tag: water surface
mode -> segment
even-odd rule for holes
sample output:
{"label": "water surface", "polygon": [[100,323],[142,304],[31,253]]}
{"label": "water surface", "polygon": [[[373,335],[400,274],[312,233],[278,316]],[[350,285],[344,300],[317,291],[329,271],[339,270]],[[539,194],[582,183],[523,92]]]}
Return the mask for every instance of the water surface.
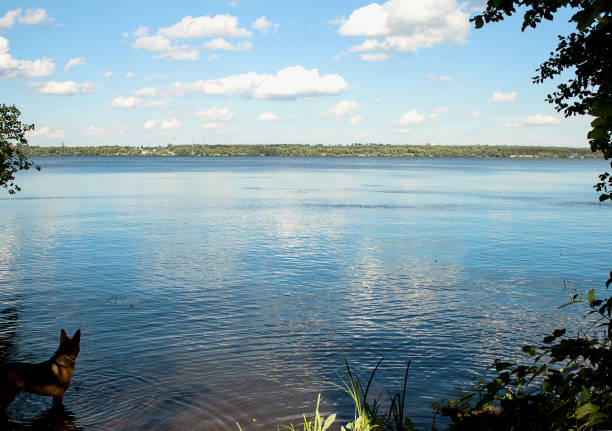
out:
{"label": "water surface", "polygon": [[[317,393],[322,391],[324,412],[338,411],[345,421],[353,412],[343,394],[316,381],[336,379],[343,371],[342,353],[364,374],[384,355],[375,390],[400,388],[405,362],[411,360],[407,410],[422,428],[431,424],[430,401],[451,395],[453,387],[467,384],[497,357],[516,357],[519,346],[538,340],[546,331],[581,320],[580,311],[556,308],[567,300],[564,278],[583,289],[603,285],[609,270],[609,238],[603,232],[611,213],[610,205],[599,205],[592,185],[607,165],[598,160],[239,158],[41,158],[42,171],[19,174],[22,193],[0,198],[0,360],[45,361],[57,347],[60,329],[82,330],[82,347],[72,385],[64,398],[68,413],[60,420],[66,429],[101,430],[237,430],[236,421],[246,430],[270,430],[313,409]],[[49,398],[23,394],[8,408],[5,427],[32,430],[48,419]]]}

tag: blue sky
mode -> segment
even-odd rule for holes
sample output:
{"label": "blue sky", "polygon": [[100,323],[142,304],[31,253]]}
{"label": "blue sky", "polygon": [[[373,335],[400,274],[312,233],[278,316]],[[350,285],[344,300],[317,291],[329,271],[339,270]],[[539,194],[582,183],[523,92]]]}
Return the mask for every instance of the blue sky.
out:
{"label": "blue sky", "polygon": [[483,8],[484,1],[463,2],[452,0],[324,1],[271,0],[267,1],[114,1],[100,2],[3,0],[0,11],[0,102],[19,106],[23,121],[36,124],[36,131],[28,137],[31,145],[108,145],[153,146],[171,144],[349,144],[354,142],[416,145],[431,142],[441,145],[542,145],[587,147],[588,118],[563,118],[544,99],[555,85],[533,85],[530,80],[539,65],[557,45],[557,35],[571,32],[570,11],[562,11],[554,22],[545,22],[537,29],[520,32],[520,15],[475,31],[468,19]]}

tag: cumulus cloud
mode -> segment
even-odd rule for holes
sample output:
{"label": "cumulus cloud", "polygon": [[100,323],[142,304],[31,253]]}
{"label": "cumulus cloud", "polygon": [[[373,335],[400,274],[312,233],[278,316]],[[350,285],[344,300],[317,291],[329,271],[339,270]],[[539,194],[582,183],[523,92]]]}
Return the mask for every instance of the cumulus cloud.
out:
{"label": "cumulus cloud", "polygon": [[133,34],[136,39],[131,45],[133,49],[142,50],[158,53],[155,57],[156,59],[179,60],[199,60],[199,52],[196,47],[184,44],[178,45],[173,43],[176,39],[215,38],[203,43],[201,48],[207,50],[248,51],[252,45],[250,41],[244,41],[233,44],[222,38],[249,38],[253,35],[249,30],[239,27],[238,18],[230,15],[225,14],[212,16],[208,15],[196,17],[188,16],[183,17],[181,21],[171,26],[158,28],[157,34],[150,35],[147,27],[139,27]]}
{"label": "cumulus cloud", "polygon": [[378,62],[391,59],[390,58],[388,54],[383,53],[367,53],[363,54],[360,54],[360,58],[364,61],[371,62]]}
{"label": "cumulus cloud", "polygon": [[238,18],[227,14],[212,16],[208,15],[196,17],[188,16],[183,17],[181,21],[169,27],[163,27],[158,30],[158,34],[171,38],[180,38],[184,39],[214,37],[245,38],[249,38],[253,35],[249,30],[239,27]]}
{"label": "cumulus cloud", "polygon": [[12,57],[9,51],[9,41],[5,38],[0,36],[0,78],[5,79],[16,79],[24,77],[31,78],[41,77],[51,75],[54,71],[55,66],[53,60],[48,58],[37,59],[33,61],[27,60],[19,60]]}
{"label": "cumulus cloud", "polygon": [[560,120],[550,115],[543,115],[538,113],[538,114],[527,116],[524,120],[524,124],[528,126],[536,126],[555,125],[560,123]]}
{"label": "cumulus cloud", "polygon": [[249,41],[244,41],[233,44],[221,38],[217,38],[210,41],[205,42],[201,45],[201,49],[211,51],[223,50],[230,51],[249,51],[253,44]]}
{"label": "cumulus cloud", "polygon": [[178,95],[185,96],[194,94],[223,95],[227,96],[238,94],[248,98],[263,99],[296,99],[302,97],[308,97],[338,94],[348,89],[348,84],[341,76],[336,74],[320,75],[318,69],[308,70],[298,65],[279,70],[276,74],[259,74],[252,72],[204,81],[202,80],[189,83],[177,82],[172,85],[172,91]]}
{"label": "cumulus cloud", "polygon": [[73,81],[57,82],[59,81],[50,81],[46,82],[33,82],[29,84],[36,88],[39,93],[51,95],[72,95],[82,93],[89,93],[93,91],[96,86],[95,84],[86,82],[82,83],[77,83]]}
{"label": "cumulus cloud", "polygon": [[156,128],[158,128],[162,130],[166,130],[175,129],[181,126],[182,124],[178,119],[173,118],[168,120],[159,119],[149,120],[145,122],[144,126],[144,130],[150,130]]}
{"label": "cumulus cloud", "polygon": [[360,106],[358,102],[345,100],[339,102],[331,108],[322,113],[327,116],[337,117],[341,117],[345,116],[350,115],[356,111]]}
{"label": "cumulus cloud", "polygon": [[133,44],[132,43],[132,48],[139,50],[145,50],[154,52],[158,52],[165,51],[169,49],[171,45],[171,41],[167,38],[159,35],[153,36],[144,36],[137,38]]}
{"label": "cumulus cloud", "polygon": [[19,22],[29,25],[36,25],[44,23],[52,20],[48,15],[45,9],[38,8],[36,9],[30,9],[26,10],[24,14],[19,18]]}
{"label": "cumulus cloud", "polygon": [[199,59],[199,51],[195,48],[191,46],[187,45],[181,45],[179,46],[172,46],[163,52],[155,56],[155,58],[160,59],[183,60],[194,61]]}
{"label": "cumulus cloud", "polygon": [[230,111],[229,106],[219,108],[215,106],[205,111],[200,111],[195,113],[196,116],[203,118],[210,121],[228,121],[234,118],[236,114]]}
{"label": "cumulus cloud", "polygon": [[481,116],[481,112],[477,111],[473,111],[475,112],[471,112],[469,115],[470,118],[477,118]]}
{"label": "cumulus cloud", "polygon": [[127,79],[133,79],[137,76],[136,73],[132,72],[126,72],[124,76]]}
{"label": "cumulus cloud", "polygon": [[64,130],[60,130],[52,129],[51,126],[43,126],[27,133],[29,137],[43,139],[62,139],[66,136]]}
{"label": "cumulus cloud", "polygon": [[528,127],[536,127],[556,125],[560,123],[559,119],[553,116],[549,115],[544,115],[537,113],[539,114],[530,115],[526,117],[520,122],[508,122],[503,125],[507,128]]}
{"label": "cumulus cloud", "polygon": [[109,71],[105,71],[107,72],[104,72],[100,75],[104,78],[111,78],[113,76],[113,72]]}
{"label": "cumulus cloud", "polygon": [[263,121],[278,121],[282,119],[278,115],[273,112],[263,112],[258,116],[258,120]]}
{"label": "cumulus cloud", "polygon": [[0,18],[0,28],[10,28],[17,22],[28,25],[38,25],[53,21],[53,19],[48,15],[46,10],[41,8],[32,9],[28,9],[22,14],[21,8],[8,11]]}
{"label": "cumulus cloud", "polygon": [[256,20],[252,23],[251,27],[257,30],[263,34],[268,34],[271,28],[274,34],[278,31],[279,24],[274,24],[267,20],[266,16],[261,16]]}
{"label": "cumulus cloud", "polygon": [[358,52],[373,51],[415,51],[442,43],[455,44],[461,44],[465,42],[470,28],[469,21],[469,13],[465,11],[465,4],[460,4],[455,0],[390,0],[382,4],[372,3],[353,11],[347,20],[343,20],[338,30],[339,34],[345,36],[362,36],[368,38],[361,44],[350,47],[350,51]]}
{"label": "cumulus cloud", "polygon": [[118,97],[111,101],[109,105],[110,107],[119,108],[139,108],[143,109],[154,108],[159,108],[168,105],[169,101],[168,99],[163,99],[151,101],[144,101],[141,97],[133,96],[126,97]]}
{"label": "cumulus cloud", "polygon": [[67,71],[74,67],[83,65],[86,63],[86,59],[82,57],[78,57],[80,58],[73,58],[68,61],[64,68],[65,71]]}
{"label": "cumulus cloud", "polygon": [[92,125],[91,124],[85,132],[86,135],[95,136],[105,135],[107,133],[107,129],[105,128],[100,127],[96,127]]}
{"label": "cumulus cloud", "polygon": [[149,36],[138,37],[132,45],[133,48],[137,50],[143,50],[160,53],[154,57],[158,59],[185,60],[197,60],[199,57],[199,53],[197,49],[189,45],[172,45],[170,40],[163,36],[159,35]]}
{"label": "cumulus cloud", "polygon": [[516,101],[516,97],[518,93],[517,91],[513,91],[506,93],[505,93],[498,91],[494,91],[494,92],[490,100],[492,102],[514,102]]}
{"label": "cumulus cloud", "polygon": [[139,97],[153,97],[158,95],[159,93],[159,88],[155,87],[146,87],[141,89],[133,91],[132,95]]}
{"label": "cumulus cloud", "polygon": [[415,109],[411,109],[394,122],[403,125],[417,125],[422,123],[425,121],[426,117]]}
{"label": "cumulus cloud", "polygon": [[0,28],[9,28],[13,26],[21,14],[21,10],[19,7],[18,9],[12,10],[7,11],[4,16],[0,17]]}
{"label": "cumulus cloud", "polygon": [[134,31],[133,35],[136,37],[145,37],[149,35],[149,31],[148,27],[144,26],[140,26],[137,30]]}
{"label": "cumulus cloud", "polygon": [[364,118],[363,115],[358,115],[360,114],[353,116],[349,119],[350,124],[355,125],[356,125],[362,122]]}

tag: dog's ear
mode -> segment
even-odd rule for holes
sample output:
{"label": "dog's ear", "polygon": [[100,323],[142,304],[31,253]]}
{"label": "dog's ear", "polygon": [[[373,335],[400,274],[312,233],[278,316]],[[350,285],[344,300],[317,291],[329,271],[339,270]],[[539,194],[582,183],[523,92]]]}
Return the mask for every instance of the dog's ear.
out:
{"label": "dog's ear", "polygon": [[64,329],[61,330],[60,340],[60,344],[62,344],[69,339]]}
{"label": "dog's ear", "polygon": [[74,334],[72,338],[72,340],[78,344],[79,342],[80,344],[80,340],[81,332],[79,328]]}

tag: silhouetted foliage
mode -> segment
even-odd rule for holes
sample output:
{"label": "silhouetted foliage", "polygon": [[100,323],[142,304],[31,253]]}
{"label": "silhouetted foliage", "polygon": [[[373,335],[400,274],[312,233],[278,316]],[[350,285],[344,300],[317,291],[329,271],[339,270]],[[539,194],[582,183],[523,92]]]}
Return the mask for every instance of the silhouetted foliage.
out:
{"label": "silhouetted foliage", "polygon": [[[34,124],[23,124],[19,119],[21,113],[17,107],[0,104],[0,186],[7,188],[9,193],[13,194],[21,189],[15,182],[14,174],[21,170],[26,170],[33,166],[33,162],[28,158],[24,150],[27,145],[26,132],[34,130]],[[36,165],[36,169],[40,170],[40,166]]]}
{"label": "silhouetted foliage", "polygon": [[557,329],[544,338],[540,346],[523,346],[523,352],[533,359],[533,364],[519,365],[496,360],[494,365],[498,376],[490,381],[480,380],[470,393],[459,393],[456,398],[444,400],[437,404],[437,413],[450,418],[452,422],[450,431],[473,430],[587,430],[610,429],[612,425],[612,297],[602,300],[596,299],[594,290],[589,291],[586,298],[572,287],[572,299],[567,305],[585,302],[589,307],[589,314],[597,317],[589,327],[573,336],[567,336],[566,329]]}
{"label": "silhouetted foliage", "polygon": [[[559,84],[556,91],[548,95],[546,100],[555,105],[557,112],[563,112],[566,117],[588,114],[594,117],[591,123],[592,128],[587,137],[593,151],[601,151],[606,160],[612,158],[612,2],[608,0],[489,0],[485,12],[472,18],[477,29],[486,23],[500,21],[516,12],[517,7],[524,8],[522,31],[529,27],[535,28],[543,19],[553,20],[555,14],[561,7],[571,7],[575,13],[570,19],[576,26],[576,31],[566,36],[558,36],[559,42],[555,51],[550,53],[550,58],[537,69],[537,75],[533,77],[534,84],[559,77],[569,72],[569,79]],[[611,199],[612,189],[612,176],[607,172],[600,175],[600,182],[595,185],[596,190],[601,192],[600,201]]]}

